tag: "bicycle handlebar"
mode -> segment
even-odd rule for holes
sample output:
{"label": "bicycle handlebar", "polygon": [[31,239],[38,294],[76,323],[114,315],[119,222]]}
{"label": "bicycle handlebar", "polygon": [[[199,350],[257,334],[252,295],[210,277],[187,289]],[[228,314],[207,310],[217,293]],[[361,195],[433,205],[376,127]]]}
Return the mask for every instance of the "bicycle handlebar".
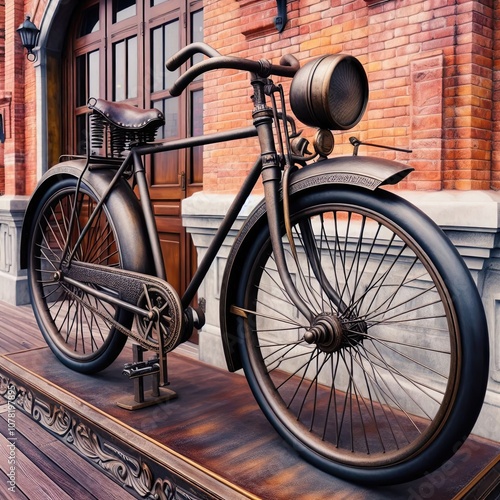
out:
{"label": "bicycle handlebar", "polygon": [[192,43],[181,49],[175,54],[166,62],[166,66],[169,71],[173,71],[177,69],[192,56],[198,53],[201,53],[211,58],[222,56],[219,52],[207,44],[202,42],[196,42]]}
{"label": "bicycle handlebar", "polygon": [[172,96],[179,96],[192,81],[202,74],[211,70],[224,68],[248,71],[262,77],[266,77],[272,74],[278,76],[293,77],[299,68],[299,62],[293,55],[285,55],[280,61],[280,65],[274,65],[266,60],[255,61],[237,57],[229,56],[223,56],[216,50],[204,43],[193,43],[182,49],[169,59],[166,64],[167,69],[171,71],[176,69],[193,55],[197,53],[203,53],[211,59],[204,60],[196,64],[190,68],[175,81],[169,91]]}

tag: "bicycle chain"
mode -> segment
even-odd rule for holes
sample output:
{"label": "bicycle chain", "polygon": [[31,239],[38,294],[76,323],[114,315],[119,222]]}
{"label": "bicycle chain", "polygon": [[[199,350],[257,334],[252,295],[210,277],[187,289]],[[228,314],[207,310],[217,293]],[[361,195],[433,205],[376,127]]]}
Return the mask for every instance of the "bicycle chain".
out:
{"label": "bicycle chain", "polygon": [[[154,289],[163,298],[164,302],[169,305],[172,323],[168,325],[169,331],[167,335],[162,335],[162,339],[165,353],[174,349],[179,343],[183,330],[183,318],[181,302],[175,291],[169,283],[156,277],[119,268],[109,267],[83,262],[74,262],[71,267],[65,273],[67,277],[78,282],[111,288],[113,290],[120,290],[120,294],[123,300],[138,307],[145,293]],[[138,334],[126,328],[113,318],[102,312],[69,289],[65,286],[69,294],[73,297],[83,306],[90,310],[103,319],[110,322],[117,330],[133,339],[148,350],[159,351],[158,343],[149,340],[141,334],[140,329]],[[161,336],[161,328],[157,328],[157,334]],[[153,321],[160,321],[160,325],[164,323],[156,317]],[[70,284],[78,289],[78,284]],[[64,276],[61,281],[64,282]]]}

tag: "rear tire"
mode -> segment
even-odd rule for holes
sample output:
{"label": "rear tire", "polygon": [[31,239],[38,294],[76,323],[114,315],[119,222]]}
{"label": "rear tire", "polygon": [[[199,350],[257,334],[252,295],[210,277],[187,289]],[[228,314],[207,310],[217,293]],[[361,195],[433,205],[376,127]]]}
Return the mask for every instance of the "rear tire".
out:
{"label": "rear tire", "polygon": [[284,236],[288,268],[303,299],[315,316],[311,325],[290,301],[280,282],[273,257],[267,225],[260,219],[252,221],[241,247],[246,256],[239,270],[239,286],[233,304],[236,308],[240,354],[249,385],[266,416],[285,440],[306,459],[325,471],[349,480],[369,484],[399,483],[413,479],[439,466],[455,452],[471,431],[482,405],[488,377],[488,335],[482,304],[476,287],[462,259],[442,231],[420,211],[395,195],[379,190],[375,192],[349,187],[318,186],[297,192],[291,200],[293,233],[300,258],[295,261]]}
{"label": "rear tire", "polygon": [[[70,232],[69,227],[72,209],[75,199],[76,177],[69,177],[58,181],[45,192],[31,217],[33,222],[28,248],[28,281],[31,300],[37,322],[48,345],[61,362],[73,370],[86,373],[93,373],[104,369],[116,359],[128,338],[100,315],[113,318],[127,328],[132,325],[133,315],[55,278],[55,274],[61,269],[61,256],[69,233],[71,233],[69,251],[72,251],[81,231],[100,198],[88,183],[81,181],[78,198],[78,215]],[[114,221],[120,219],[116,212],[119,204],[113,208],[106,203],[102,206],[97,217],[76,251],[74,260],[128,269],[127,263],[133,262],[133,250],[137,243],[133,238],[132,231],[116,227]]]}

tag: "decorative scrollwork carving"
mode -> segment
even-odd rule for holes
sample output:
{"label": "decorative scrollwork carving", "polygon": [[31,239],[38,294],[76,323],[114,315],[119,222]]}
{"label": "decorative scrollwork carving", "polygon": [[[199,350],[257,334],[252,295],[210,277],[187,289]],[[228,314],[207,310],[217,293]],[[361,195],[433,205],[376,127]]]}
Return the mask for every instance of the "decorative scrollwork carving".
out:
{"label": "decorative scrollwork carving", "polygon": [[162,500],[194,500],[194,498],[183,491],[170,479],[160,478],[155,479],[152,471],[147,463],[130,455],[115,445],[108,442],[102,438],[87,425],[79,420],[63,407],[37,398],[33,392],[19,385],[13,380],[0,373],[0,395],[5,396],[8,391],[15,391],[14,404],[28,414],[43,427],[55,435],[81,455],[88,461],[93,463],[122,486],[131,489],[141,497]]}

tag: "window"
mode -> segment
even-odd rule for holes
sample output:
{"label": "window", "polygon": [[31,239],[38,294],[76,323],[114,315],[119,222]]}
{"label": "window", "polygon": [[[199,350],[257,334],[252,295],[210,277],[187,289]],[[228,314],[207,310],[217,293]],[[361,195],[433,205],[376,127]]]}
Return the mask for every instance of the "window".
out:
{"label": "window", "polygon": [[[169,0],[87,0],[74,16],[76,29],[68,45],[71,49],[68,55],[68,80],[72,81],[66,97],[67,103],[67,153],[86,154],[86,130],[87,102],[90,97],[101,98],[116,101],[125,101],[140,107],[157,107],[166,115],[166,124],[160,132],[159,138],[178,138],[193,134],[202,127],[201,113],[202,109],[201,78],[191,86],[191,91],[184,96],[173,98],[168,94],[168,89],[179,75],[179,71],[170,72],[165,69],[165,61],[182,46],[190,42],[203,41],[203,14],[202,1]],[[192,63],[199,61],[203,56],[194,56]],[[196,102],[197,113],[190,111]]]}
{"label": "window", "polygon": [[118,23],[122,21],[136,16],[137,12],[136,0],[113,0],[113,4],[112,15],[113,23]]}

